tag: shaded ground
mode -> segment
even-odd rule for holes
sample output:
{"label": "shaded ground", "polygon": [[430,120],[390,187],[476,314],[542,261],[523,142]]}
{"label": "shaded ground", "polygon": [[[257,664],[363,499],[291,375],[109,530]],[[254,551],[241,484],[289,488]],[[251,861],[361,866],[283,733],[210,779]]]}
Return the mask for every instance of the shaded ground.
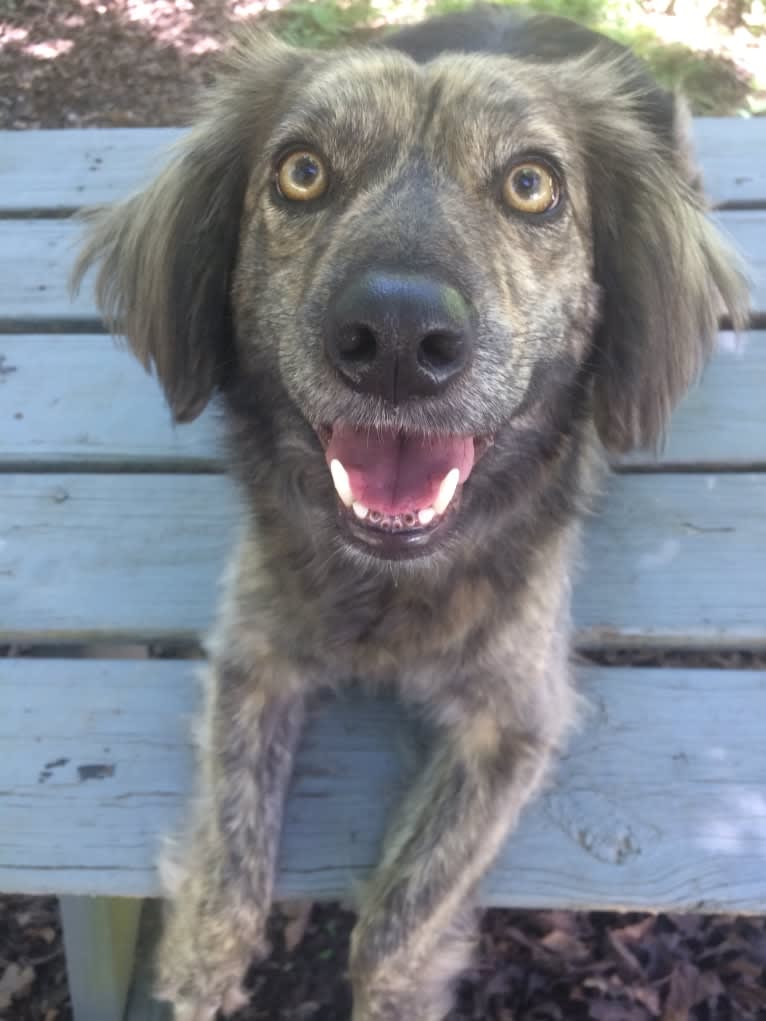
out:
{"label": "shaded ground", "polygon": [[[467,0],[373,0],[350,0],[342,7],[333,0],[296,0],[283,9],[283,0],[0,0],[0,128],[175,125],[187,119],[195,92],[215,63],[215,56],[235,23],[256,18],[296,43],[322,46],[368,35],[371,27],[414,17],[427,8],[464,6]],[[766,13],[761,2],[659,0],[530,0],[531,6],[575,16],[599,26],[638,48],[663,80],[686,90],[697,113],[726,114],[766,110]]]}
{"label": "shaded ground", "polygon": [[[730,917],[620,915],[599,913],[492,911],[485,916],[477,966],[459,988],[458,1006],[447,1021],[759,1021],[766,1017],[766,922]],[[274,952],[268,962],[253,970],[249,981],[255,998],[237,1021],[344,1021],[350,1015],[350,993],[345,965],[353,916],[336,905],[316,906],[308,913],[298,908],[289,920],[275,911],[271,924]],[[56,906],[52,898],[0,898],[0,1018],[4,1021],[71,1021]]]}

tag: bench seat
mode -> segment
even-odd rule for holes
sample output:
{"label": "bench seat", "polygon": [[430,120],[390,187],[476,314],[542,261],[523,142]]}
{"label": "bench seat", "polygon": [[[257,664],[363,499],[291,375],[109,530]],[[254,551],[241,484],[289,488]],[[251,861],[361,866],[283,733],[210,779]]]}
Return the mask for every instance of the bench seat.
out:
{"label": "bench seat", "polygon": [[[766,796],[763,780],[763,720],[766,713],[766,688],[762,672],[717,671],[583,667],[578,672],[589,706],[584,728],[568,748],[553,784],[523,816],[522,824],[483,886],[483,899],[487,904],[538,907],[765,912]],[[4,825],[0,840],[0,890],[154,897],[160,892],[154,864],[160,837],[181,820],[193,773],[189,723],[199,703],[195,671],[188,661],[15,660],[2,663],[2,686],[12,685],[16,695],[0,716],[0,776]],[[287,810],[277,892],[281,898],[342,898],[373,867],[386,815],[418,757],[418,732],[408,725],[403,710],[389,699],[348,695],[317,707],[301,746]]]}
{"label": "bench seat", "polygon": [[[0,891],[60,894],[75,1021],[122,1021],[142,900],[158,894],[155,860],[162,836],[178,825],[192,781],[191,721],[199,704],[197,640],[213,618],[218,574],[234,536],[238,496],[221,471],[219,422],[213,410],[188,427],[173,428],[156,383],[103,335],[88,286],[74,304],[67,299],[66,281],[78,228],[67,216],[79,206],[120,198],[159,164],[158,152],[177,131],[134,130],[0,133],[0,644],[7,654],[0,659]],[[617,464],[598,517],[589,522],[574,606],[579,679],[590,708],[544,795],[530,809],[481,889],[484,903],[507,906],[766,912],[766,758],[763,753],[766,671],[598,666],[620,649],[645,654],[766,650],[766,163],[766,122],[704,119],[695,123],[702,163],[718,219],[749,260],[755,300],[751,328],[738,338],[724,330],[703,382],[680,407],[660,457],[635,455]],[[286,813],[277,892],[283,898],[344,897],[374,863],[385,817],[417,762],[420,734],[391,700],[350,694],[317,704],[300,753]],[[147,1000],[142,971],[129,1021],[150,1021],[164,1015]]]}

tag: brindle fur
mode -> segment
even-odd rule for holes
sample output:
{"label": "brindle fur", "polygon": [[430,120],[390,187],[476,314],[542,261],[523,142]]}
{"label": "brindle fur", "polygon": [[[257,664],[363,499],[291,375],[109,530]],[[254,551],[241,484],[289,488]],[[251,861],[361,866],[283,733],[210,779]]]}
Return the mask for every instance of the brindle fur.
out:
{"label": "brindle fur", "polygon": [[[201,731],[201,792],[189,838],[166,869],[174,888],[159,962],[160,990],[182,1021],[206,1021],[243,1003],[241,981],[251,958],[263,953],[283,799],[308,695],[348,679],[393,687],[436,725],[439,738],[388,832],[380,863],[363,895],[351,955],[355,1021],[437,1021],[449,1007],[449,986],[466,960],[472,932],[469,906],[477,883],[536,788],[574,718],[576,702],[567,666],[571,569],[580,520],[598,483],[603,447],[619,451],[659,442],[672,408],[706,362],[722,310],[738,324],[745,314],[745,287],[735,258],[707,220],[685,136],[683,111],[623,49],[567,22],[486,8],[404,31],[374,49],[300,54],[265,35],[245,34],[234,49],[194,128],[163,173],[145,191],[96,217],[77,273],[99,262],[98,299],[108,319],[159,378],[177,421],[192,419],[216,394],[228,417],[232,468],[248,500],[242,539],[231,562],[220,621],[211,642],[206,715]],[[315,428],[341,418],[355,425],[407,427],[409,431],[496,434],[495,444],[474,469],[449,538],[429,556],[395,566],[348,547],[337,529],[334,493]],[[433,274],[458,286],[477,315],[478,341],[470,371],[446,393],[396,406],[350,391],[325,361],[321,338],[330,297],[352,274],[378,266]],[[542,150],[559,163],[567,183],[562,214],[534,222],[509,213],[498,200],[502,172],[515,155]],[[274,161],[294,142],[320,150],[332,169],[329,193],[312,207],[288,205],[273,192]]]}

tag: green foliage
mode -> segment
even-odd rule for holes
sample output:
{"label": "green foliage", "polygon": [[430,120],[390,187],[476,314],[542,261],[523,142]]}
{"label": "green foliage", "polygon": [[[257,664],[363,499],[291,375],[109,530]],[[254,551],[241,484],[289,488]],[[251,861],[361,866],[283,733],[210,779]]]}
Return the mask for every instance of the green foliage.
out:
{"label": "green foliage", "polygon": [[[749,81],[728,61],[713,54],[697,52],[679,44],[666,44],[642,23],[643,11],[640,0],[493,0],[498,3],[566,17],[599,30],[630,47],[646,60],[659,80],[668,88],[680,90],[686,95],[695,114],[724,115],[748,111],[748,94],[757,87],[757,83]],[[325,47],[370,37],[374,33],[370,25],[381,17],[369,0],[294,0],[280,11],[267,17],[275,33],[298,46]],[[475,0],[429,0],[429,12],[435,14],[472,8]],[[731,5],[736,4],[740,16],[745,8],[754,8],[754,4],[728,0]]]}
{"label": "green foliage", "polygon": [[270,18],[270,25],[279,36],[293,45],[311,47],[324,47],[338,44],[358,36],[368,25],[375,13],[369,0],[351,0],[343,5],[334,0],[295,0]]}
{"label": "green foliage", "polygon": [[752,85],[729,60],[711,53],[700,53],[682,45],[665,43],[646,28],[638,26],[631,30],[619,29],[609,34],[629,46],[648,63],[657,79],[668,89],[682,92],[687,98],[695,115],[725,115],[743,111]]}
{"label": "green foliage", "polygon": [[[616,6],[608,0],[495,0],[499,5],[521,7],[544,13],[560,15],[591,26],[598,23],[604,18],[607,7]],[[473,0],[433,0],[428,9],[434,13],[445,13],[451,11],[468,9],[475,5]]]}

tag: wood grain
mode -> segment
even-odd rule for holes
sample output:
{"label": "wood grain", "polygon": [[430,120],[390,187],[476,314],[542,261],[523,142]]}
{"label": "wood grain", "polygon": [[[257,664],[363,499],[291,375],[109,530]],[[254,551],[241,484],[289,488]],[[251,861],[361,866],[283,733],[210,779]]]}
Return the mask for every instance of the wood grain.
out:
{"label": "wood grain", "polygon": [[[57,332],[70,326],[71,332],[82,332],[85,326],[98,326],[99,320],[91,294],[92,279],[87,278],[80,294],[72,301],[68,291],[68,280],[82,230],[78,221],[18,219],[19,220],[0,220],[0,326],[6,332],[15,328],[32,329],[37,324],[44,330],[47,324],[55,324]],[[717,212],[714,217],[744,256],[753,282],[753,311],[760,315],[766,313],[766,210]]]}
{"label": "wood grain", "polygon": [[[192,639],[210,625],[217,593],[217,580],[236,532],[237,498],[229,480],[215,475],[57,475],[13,474],[0,476],[0,640],[36,641]],[[766,646],[766,474],[672,474],[619,476],[612,478],[602,512],[588,526],[584,556],[585,568],[576,584],[575,615],[579,640],[589,645]]]}
{"label": "wood grain", "polygon": [[[137,470],[216,470],[220,465],[222,445],[219,413],[213,408],[192,424],[174,428],[157,382],[147,375],[128,351],[115,348],[104,335],[0,335],[0,468],[40,466],[76,468],[87,471],[107,468]],[[746,467],[766,462],[766,331],[754,331],[736,338],[730,333],[721,333],[719,349],[700,386],[693,390],[675,415],[667,444],[658,456],[642,454],[627,458],[627,463],[647,466]]]}
{"label": "wood grain", "polygon": [[[550,788],[529,811],[483,888],[483,899],[491,904],[565,908],[616,908],[766,911],[766,762],[761,724],[766,713],[766,673],[592,668],[582,674],[582,687],[592,707],[581,733],[571,744]],[[0,661],[0,890],[144,896],[159,892],[154,863],[161,836],[176,827],[190,788],[193,767],[188,725],[199,701],[191,663],[167,662]],[[385,816],[396,802],[416,758],[417,744],[400,708],[391,701],[349,695],[318,710],[303,741],[287,810],[278,884],[279,896],[348,896],[352,882],[365,876],[377,858]],[[83,769],[98,765],[104,766],[102,779],[83,780]]]}
{"label": "wood grain", "polygon": [[[111,202],[146,182],[159,167],[169,144],[182,134],[179,129],[143,128],[139,129],[112,129],[60,130],[0,133],[0,215],[31,210],[52,213],[67,212],[87,204]],[[697,118],[692,125],[699,159],[709,195],[716,204],[766,202],[766,167],[762,156],[766,146],[766,122],[757,118]]]}

